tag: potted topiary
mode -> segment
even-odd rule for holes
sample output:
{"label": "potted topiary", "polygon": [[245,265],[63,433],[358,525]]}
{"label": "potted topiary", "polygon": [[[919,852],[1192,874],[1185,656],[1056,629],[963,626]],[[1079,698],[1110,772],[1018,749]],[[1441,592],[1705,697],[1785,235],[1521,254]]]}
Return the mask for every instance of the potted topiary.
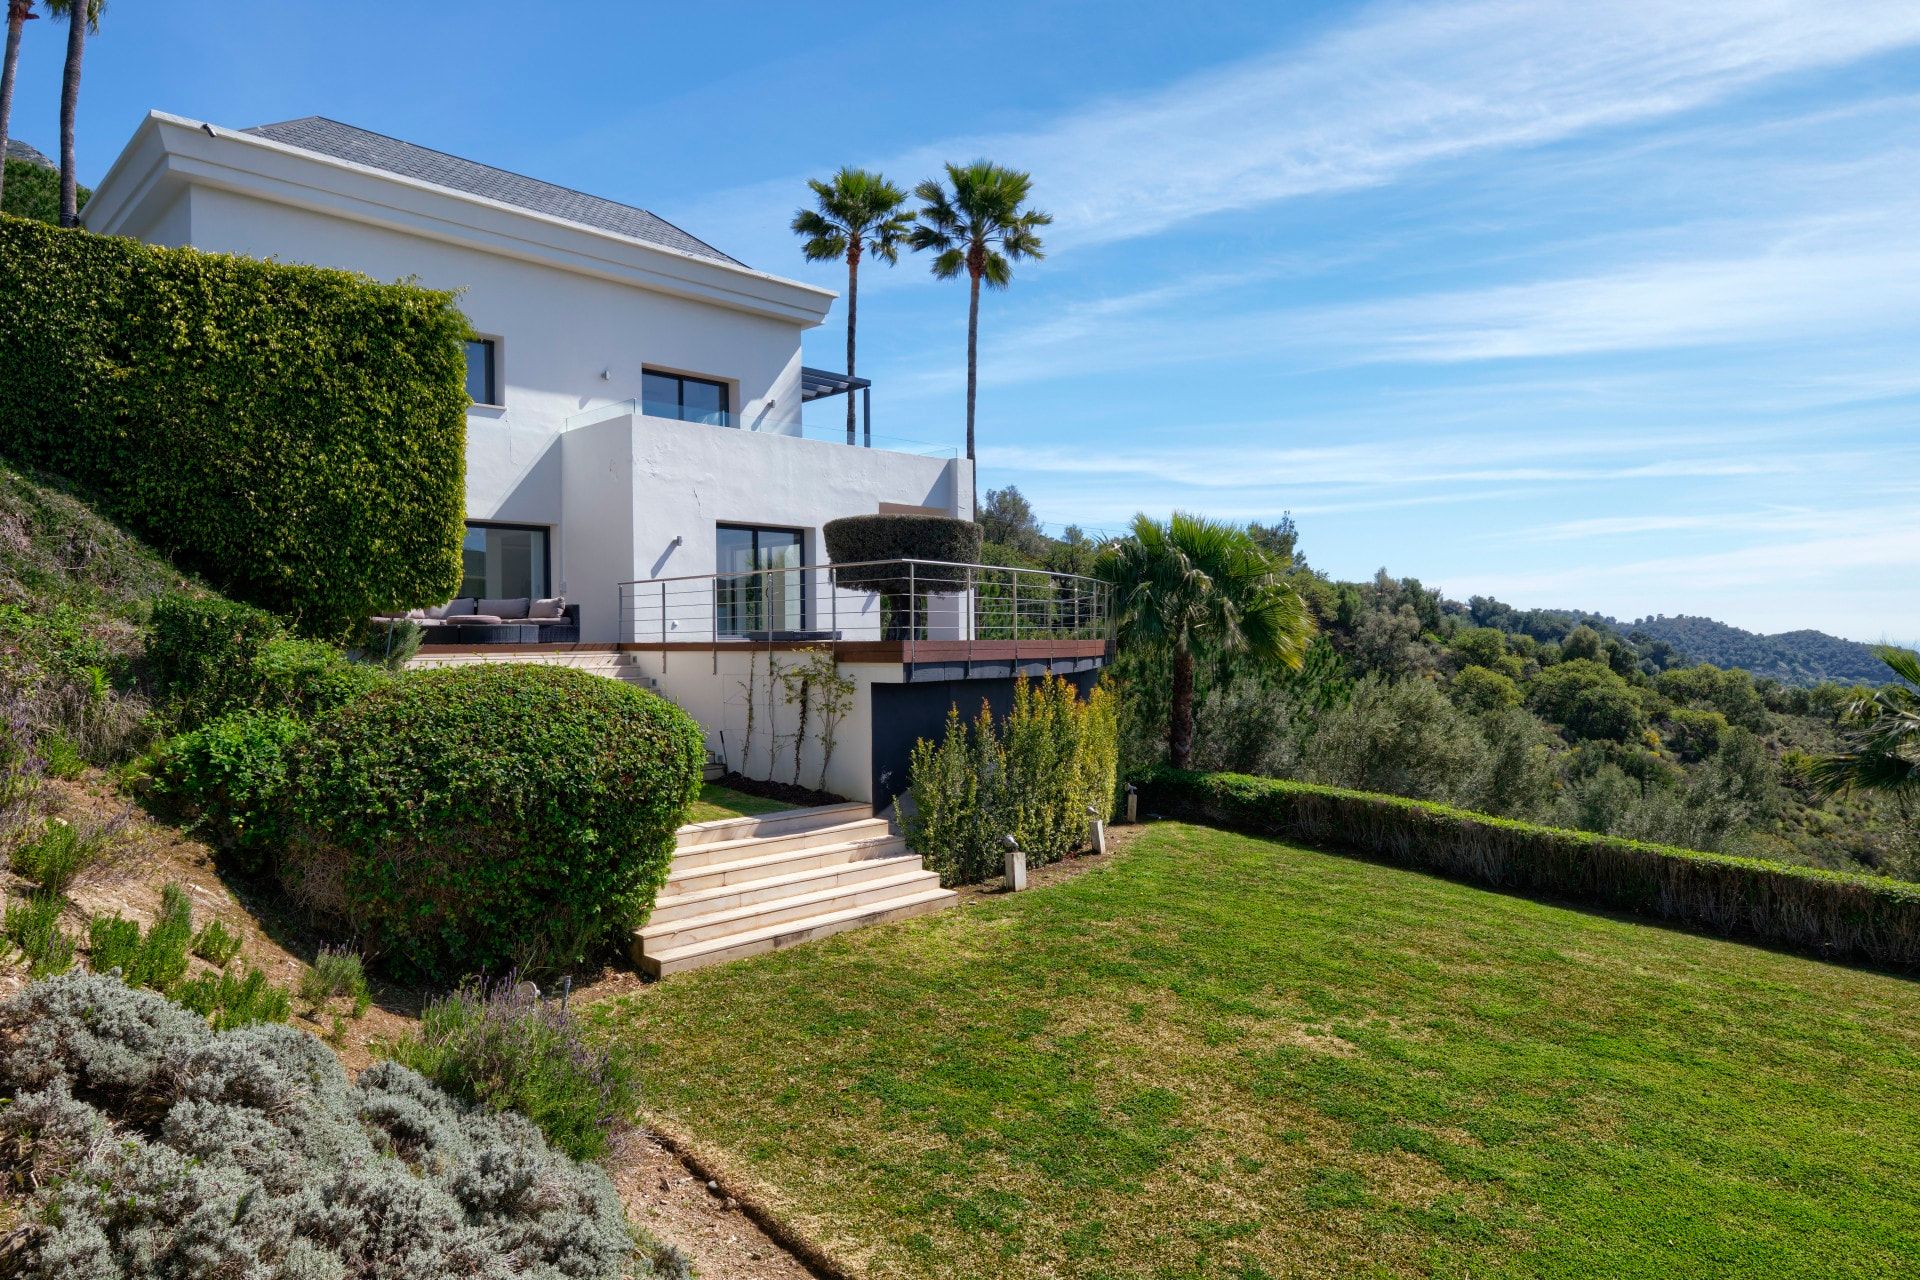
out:
{"label": "potted topiary", "polygon": [[899,514],[875,514],[839,518],[824,525],[823,531],[836,587],[880,594],[883,608],[883,638],[890,640],[910,638],[920,598],[931,592],[960,591],[967,586],[967,570],[955,566],[978,564],[982,546],[981,529],[971,521],[939,516]]}

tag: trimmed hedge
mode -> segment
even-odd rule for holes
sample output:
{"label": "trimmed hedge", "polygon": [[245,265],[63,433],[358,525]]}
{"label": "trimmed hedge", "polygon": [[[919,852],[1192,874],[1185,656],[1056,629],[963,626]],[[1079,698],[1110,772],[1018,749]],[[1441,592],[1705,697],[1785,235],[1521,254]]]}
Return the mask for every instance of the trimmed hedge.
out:
{"label": "trimmed hedge", "polygon": [[448,293],[375,282],[352,273],[166,248],[0,216],[0,453],[65,477],[93,494],[106,510],[230,595],[292,618],[309,634],[339,635],[368,616],[444,601],[460,583],[465,460],[464,320]]}
{"label": "trimmed hedge", "polygon": [[[946,517],[899,514],[878,514],[843,517],[827,522],[822,529],[837,586],[901,595],[907,591],[909,576],[905,566],[879,564],[851,570],[839,567],[843,564],[876,561],[922,560],[964,564],[979,563],[982,544],[982,531],[973,522]],[[924,564],[913,568],[912,581],[915,591],[940,590],[964,585],[963,574],[944,575]]]}
{"label": "trimmed hedge", "polygon": [[1198,773],[1158,768],[1137,778],[1143,808],[1233,830],[1370,854],[1397,864],[1502,888],[1562,897],[1845,959],[1903,968],[1920,967],[1920,885],[1683,849],[1541,826],[1401,798],[1243,775]]}
{"label": "trimmed hedge", "polygon": [[311,739],[295,753],[290,804],[294,827],[278,869],[295,898],[339,924],[400,975],[449,983],[475,971],[558,970],[576,965],[600,944],[643,923],[666,876],[676,834],[700,786],[704,753],[698,724],[671,702],[600,676],[568,668],[515,664],[489,664],[410,673],[313,721]]}

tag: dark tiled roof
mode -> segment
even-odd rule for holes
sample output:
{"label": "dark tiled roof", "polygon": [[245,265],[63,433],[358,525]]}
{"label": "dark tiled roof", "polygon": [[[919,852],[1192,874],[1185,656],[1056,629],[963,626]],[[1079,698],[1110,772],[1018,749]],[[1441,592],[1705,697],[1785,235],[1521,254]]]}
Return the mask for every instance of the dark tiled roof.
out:
{"label": "dark tiled roof", "polygon": [[248,128],[247,134],[625,236],[644,242],[738,266],[738,261],[647,211],[487,166],[317,116]]}

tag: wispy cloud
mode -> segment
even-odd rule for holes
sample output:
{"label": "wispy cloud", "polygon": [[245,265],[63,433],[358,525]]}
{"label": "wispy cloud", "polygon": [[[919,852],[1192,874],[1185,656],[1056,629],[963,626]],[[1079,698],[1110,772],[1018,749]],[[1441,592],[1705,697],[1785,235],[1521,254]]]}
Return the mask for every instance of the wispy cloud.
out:
{"label": "wispy cloud", "polygon": [[1173,485],[1200,491],[1270,487],[1294,491],[1318,487],[1359,488],[1627,482],[1668,479],[1795,475],[1859,467],[1867,460],[1856,451],[1828,451],[1813,459],[1777,452],[1756,452],[1749,443],[1766,435],[1724,431],[1694,436],[1676,432],[1598,431],[1567,437],[1547,435],[1465,435],[1398,438],[1336,445],[1274,447],[1241,440],[1200,444],[1183,438],[1154,446],[1109,447],[999,445],[982,450],[982,465],[997,471],[1029,475],[1065,475],[1105,481],[1128,476],[1166,491]]}
{"label": "wispy cloud", "polygon": [[[1920,43],[1920,8],[1905,0],[1739,0],[1678,4],[1665,0],[1484,1],[1459,5],[1383,4],[1307,43],[1192,76],[1146,97],[1099,101],[1025,131],[955,136],[896,155],[868,157],[891,172],[916,176],[946,161],[983,153],[1039,174],[1038,197],[1057,219],[1049,240],[1058,250],[1145,236],[1209,215],[1386,183],[1420,166],[1481,152],[1551,143],[1600,128],[1646,121],[1700,108],[1780,76],[1821,68]],[[717,196],[691,215],[700,226],[724,225],[741,209],[783,208],[800,184],[792,177]]]}

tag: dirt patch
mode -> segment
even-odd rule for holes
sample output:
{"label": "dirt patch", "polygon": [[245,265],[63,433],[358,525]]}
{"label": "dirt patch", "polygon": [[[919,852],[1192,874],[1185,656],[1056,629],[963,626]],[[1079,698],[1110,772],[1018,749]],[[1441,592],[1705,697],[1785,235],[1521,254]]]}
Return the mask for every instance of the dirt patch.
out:
{"label": "dirt patch", "polygon": [[811,1280],[816,1274],[766,1235],[720,1187],[701,1179],[651,1134],[636,1134],[607,1166],[632,1221],[656,1237],[676,1245],[693,1258],[699,1276],[747,1280]]}
{"label": "dirt patch", "polygon": [[739,793],[772,800],[798,807],[814,807],[847,803],[846,798],[837,794],[782,782],[749,778],[737,772],[729,772],[712,781],[718,785]]}

